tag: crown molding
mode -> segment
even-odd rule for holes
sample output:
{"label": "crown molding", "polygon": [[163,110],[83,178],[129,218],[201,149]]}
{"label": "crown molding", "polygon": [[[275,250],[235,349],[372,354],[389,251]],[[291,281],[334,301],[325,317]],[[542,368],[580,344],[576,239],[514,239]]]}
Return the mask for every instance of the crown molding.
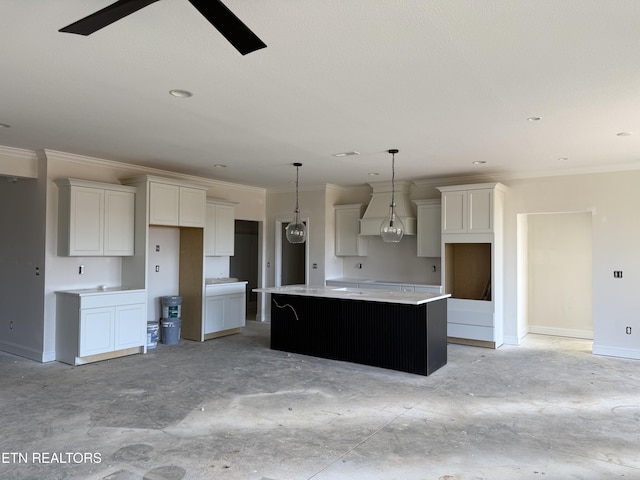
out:
{"label": "crown molding", "polygon": [[[212,179],[149,167],[92,157],[45,149],[43,151],[47,159],[78,163],[81,164],[90,164],[107,168],[113,168],[124,169],[144,175],[156,175],[194,183],[212,188],[218,187],[219,188],[264,194],[267,189]],[[129,177],[136,175],[127,175]]]}

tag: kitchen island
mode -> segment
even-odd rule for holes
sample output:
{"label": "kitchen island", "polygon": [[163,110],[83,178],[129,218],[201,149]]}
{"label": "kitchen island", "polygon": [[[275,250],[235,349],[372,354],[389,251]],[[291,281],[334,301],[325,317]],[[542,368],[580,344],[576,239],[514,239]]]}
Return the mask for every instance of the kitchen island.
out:
{"label": "kitchen island", "polygon": [[317,287],[302,285],[291,285],[282,287],[258,288],[255,292],[271,295],[271,349],[363,364],[424,375],[429,375],[447,363],[447,294],[372,290],[342,287]]}

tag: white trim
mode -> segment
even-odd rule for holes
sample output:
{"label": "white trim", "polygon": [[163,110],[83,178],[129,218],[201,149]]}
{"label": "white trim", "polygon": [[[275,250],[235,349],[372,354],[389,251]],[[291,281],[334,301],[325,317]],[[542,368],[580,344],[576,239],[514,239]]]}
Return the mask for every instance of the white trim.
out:
{"label": "white trim", "polygon": [[8,147],[0,146],[0,175],[4,176],[26,178],[38,178],[38,158],[35,152],[31,151]]}
{"label": "white trim", "polygon": [[564,337],[579,338],[584,339],[593,340],[593,331],[585,330],[571,329],[551,327],[530,325],[528,326],[529,333],[536,334],[558,336]]}
{"label": "white trim", "polygon": [[0,351],[32,360],[43,363],[50,362],[55,360],[55,352],[41,352],[35,349],[26,347],[10,342],[0,341]]}
{"label": "white trim", "polygon": [[508,345],[513,345],[517,346],[520,345],[520,338],[512,336],[504,336],[503,340],[503,344]]}
{"label": "white trim", "polygon": [[[283,223],[291,223],[291,216],[286,218],[277,218],[275,221],[275,256],[274,254],[275,262],[275,271],[274,286],[281,286],[282,264],[282,245],[283,241],[282,232],[282,227]],[[304,222],[307,228],[307,237],[305,243],[305,284],[309,284],[309,249],[310,227],[309,217],[300,219]]]}
{"label": "white trim", "polygon": [[47,159],[78,163],[83,164],[92,164],[98,166],[121,169],[140,172],[140,174],[157,175],[185,181],[202,185],[208,188],[216,187],[242,191],[249,191],[261,193],[266,193],[266,189],[264,188],[232,183],[190,175],[149,167],[128,163],[85,156],[50,150],[44,150]]}
{"label": "white trim", "polygon": [[592,348],[592,352],[594,355],[598,355],[615,357],[633,359],[640,359],[640,350],[636,349],[630,349],[614,347],[602,346],[597,346],[594,344]]}

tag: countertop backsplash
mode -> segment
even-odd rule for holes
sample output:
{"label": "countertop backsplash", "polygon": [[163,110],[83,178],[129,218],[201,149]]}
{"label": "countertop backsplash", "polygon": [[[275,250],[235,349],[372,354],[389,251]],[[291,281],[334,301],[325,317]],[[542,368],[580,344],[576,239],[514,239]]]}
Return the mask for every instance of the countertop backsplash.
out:
{"label": "countertop backsplash", "polygon": [[433,258],[417,257],[417,243],[416,236],[406,236],[398,243],[386,243],[377,237],[369,237],[368,255],[364,257],[343,257],[343,277],[423,284],[441,285],[441,257]]}

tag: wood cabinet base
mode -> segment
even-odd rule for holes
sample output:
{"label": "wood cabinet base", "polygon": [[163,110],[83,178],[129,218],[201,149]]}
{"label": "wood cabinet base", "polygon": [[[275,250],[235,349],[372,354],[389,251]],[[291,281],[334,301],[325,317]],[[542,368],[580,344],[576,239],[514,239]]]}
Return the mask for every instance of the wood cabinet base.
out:
{"label": "wood cabinet base", "polygon": [[95,362],[106,360],[137,354],[144,353],[144,347],[136,347],[132,348],[109,352],[93,355],[82,357],[75,357],[75,365],[82,365]]}
{"label": "wood cabinet base", "polygon": [[481,347],[495,349],[496,347],[496,343],[491,341],[487,341],[468,339],[453,337],[447,337],[447,343],[464,345]]}
{"label": "wood cabinet base", "polygon": [[206,334],[204,336],[204,340],[207,340],[217,338],[228,335],[241,333],[242,329],[240,328],[234,328],[236,329],[232,329]]}

